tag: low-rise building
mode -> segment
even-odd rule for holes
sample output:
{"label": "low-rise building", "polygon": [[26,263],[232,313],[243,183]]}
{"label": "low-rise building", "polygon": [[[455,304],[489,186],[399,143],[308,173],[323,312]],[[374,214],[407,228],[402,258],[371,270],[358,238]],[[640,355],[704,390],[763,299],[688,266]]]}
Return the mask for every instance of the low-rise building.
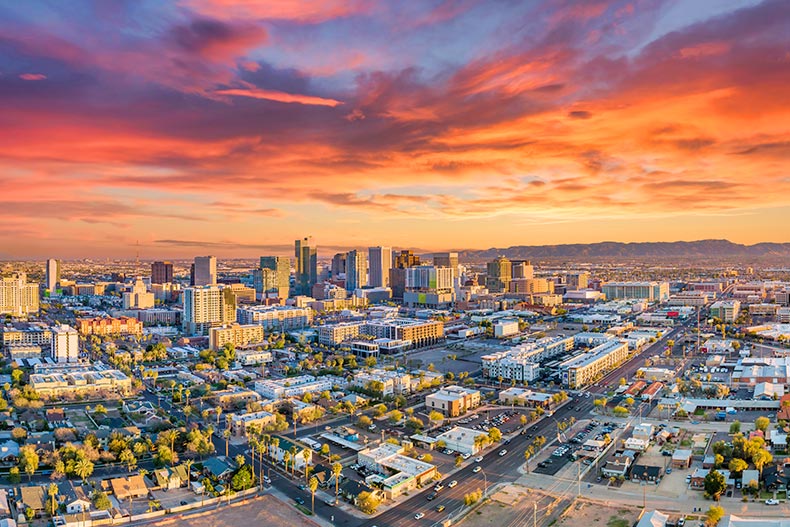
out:
{"label": "low-rise building", "polygon": [[370,371],[360,371],[354,374],[353,380],[349,383],[353,386],[366,387],[374,383],[380,383],[381,391],[383,396],[404,394],[411,392],[411,375],[405,372],[394,371],[381,369],[375,369]]}
{"label": "low-rise building", "polygon": [[741,303],[737,300],[728,300],[726,301],[718,301],[711,305],[710,310],[710,316],[721,320],[725,322],[733,322],[739,317]]}
{"label": "low-rise building", "polygon": [[216,351],[222,348],[227,344],[231,344],[235,347],[241,347],[264,342],[264,327],[258,324],[247,324],[243,325],[235,323],[219,327],[213,327],[209,329],[209,348]]}
{"label": "low-rise building", "polygon": [[240,349],[236,351],[236,361],[244,366],[249,366],[268,363],[272,362],[272,354],[270,351],[251,349]]}
{"label": "low-rise building", "polygon": [[383,443],[377,447],[364,449],[358,452],[357,463],[381,475],[381,478],[377,481],[386,499],[393,499],[433,480],[437,472],[434,465],[403,455],[404,450],[403,446]]}
{"label": "low-rise building", "polygon": [[478,430],[456,426],[436,437],[437,441],[441,440],[445,442],[447,448],[463,454],[475,455],[480,449],[480,445],[475,442],[475,438],[481,436],[487,436],[486,431]]}
{"label": "low-rise building", "polygon": [[496,338],[504,338],[515,335],[519,333],[519,321],[516,319],[504,319],[500,320],[493,324],[494,336]]}
{"label": "low-rise building", "polygon": [[54,398],[67,395],[75,396],[82,395],[97,395],[103,392],[126,395],[131,392],[131,379],[125,374],[119,370],[96,370],[88,368],[83,368],[78,370],[46,373],[34,373],[30,375],[30,386],[40,394]]}
{"label": "low-rise building", "polygon": [[258,426],[261,430],[266,426],[275,422],[275,415],[266,411],[260,411],[251,413],[239,414],[229,416],[231,424],[231,430],[234,435],[238,437],[246,437],[248,429],[252,426]]}
{"label": "low-rise building", "polygon": [[329,376],[315,377],[311,375],[303,375],[299,376],[282,379],[268,379],[254,382],[254,390],[267,399],[280,399],[294,396],[299,397],[307,393],[311,393],[322,392],[326,390],[333,390],[335,386],[344,387],[348,384],[342,377]]}
{"label": "low-rise building", "polygon": [[480,405],[481,394],[479,390],[458,386],[448,386],[432,394],[426,396],[425,403],[428,411],[435,410],[440,412],[449,417],[455,417],[462,414],[471,409],[475,408]]}
{"label": "low-rise building", "polygon": [[536,392],[532,390],[516,387],[512,387],[499,392],[499,401],[507,404],[534,407],[541,407],[545,408],[551,405],[552,399],[552,394],[540,392]]}
{"label": "low-rise building", "polygon": [[619,365],[628,357],[629,351],[627,342],[620,340],[612,340],[598,346],[587,352],[562,362],[559,367],[562,375],[562,381],[564,385],[572,389],[578,389],[590,384],[607,372]]}
{"label": "low-rise building", "polygon": [[323,325],[318,328],[318,339],[320,344],[328,346],[336,346],[346,341],[355,339],[359,336],[361,331],[365,324],[364,322],[343,322],[345,323]]}
{"label": "low-rise building", "polygon": [[141,335],[143,331],[143,323],[135,318],[122,316],[117,318],[111,317],[106,317],[84,318],[77,319],[77,329],[81,335],[113,336],[120,335]]}

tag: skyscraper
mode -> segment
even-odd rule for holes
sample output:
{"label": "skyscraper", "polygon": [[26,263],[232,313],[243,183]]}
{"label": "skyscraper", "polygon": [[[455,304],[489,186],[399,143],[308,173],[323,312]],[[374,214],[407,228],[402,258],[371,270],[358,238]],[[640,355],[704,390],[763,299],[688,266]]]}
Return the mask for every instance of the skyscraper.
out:
{"label": "skyscraper", "polygon": [[487,274],[486,285],[490,292],[495,293],[508,292],[510,283],[512,276],[512,262],[504,256],[500,256],[487,264]]}
{"label": "skyscraper", "polygon": [[204,256],[202,257],[195,257],[194,262],[194,286],[217,285],[217,261],[215,256]]}
{"label": "skyscraper", "polygon": [[55,293],[60,282],[61,274],[61,265],[59,260],[53,259],[48,259],[46,263],[46,289],[51,293]]}
{"label": "skyscraper", "polygon": [[440,253],[433,253],[433,265],[436,267],[448,267],[453,269],[457,271],[459,263],[459,258],[457,252],[444,252]]}
{"label": "skyscraper", "polygon": [[155,303],[155,295],[148,292],[145,283],[138,277],[129,291],[123,293],[123,309],[146,309],[154,307]]}
{"label": "skyscraper", "polygon": [[389,273],[390,277],[390,286],[392,290],[393,298],[402,299],[404,295],[406,282],[406,269],[420,264],[420,257],[409,250],[401,250],[401,252],[394,257],[394,267],[390,269]]}
{"label": "skyscraper", "polygon": [[368,252],[369,258],[369,284],[373,287],[386,287],[390,285],[390,280],[389,271],[392,267],[392,248],[378,246],[376,247],[370,247]]}
{"label": "skyscraper", "polygon": [[296,278],[295,282],[296,288],[297,295],[311,295],[312,286],[317,282],[317,250],[314,244],[312,237],[306,237],[300,240],[295,240],[296,274]]}
{"label": "skyscraper", "polygon": [[341,274],[345,275],[346,271],[346,253],[338,253],[334,255],[331,264],[331,277],[336,278]]}
{"label": "skyscraper", "polygon": [[405,292],[403,296],[404,304],[414,307],[421,306],[436,308],[442,308],[450,306],[455,300],[453,289],[454,279],[454,269],[449,267],[417,266],[405,269],[406,277]]}
{"label": "skyscraper", "polygon": [[168,261],[156,261],[151,264],[151,283],[156,284],[173,283],[173,264]]}
{"label": "skyscraper", "polygon": [[534,278],[534,268],[529,260],[523,261],[512,261],[512,272],[511,277],[514,279],[524,278],[525,279],[530,279]]}
{"label": "skyscraper", "polygon": [[347,253],[346,264],[346,290],[353,292],[355,289],[364,287],[368,284],[367,275],[367,269],[368,265],[367,256],[364,251],[355,249]]}
{"label": "skyscraper", "polygon": [[285,257],[275,256],[262,256],[260,259],[260,268],[253,271],[253,279],[256,292],[260,297],[274,297],[283,299],[288,298],[290,291],[290,259]]}

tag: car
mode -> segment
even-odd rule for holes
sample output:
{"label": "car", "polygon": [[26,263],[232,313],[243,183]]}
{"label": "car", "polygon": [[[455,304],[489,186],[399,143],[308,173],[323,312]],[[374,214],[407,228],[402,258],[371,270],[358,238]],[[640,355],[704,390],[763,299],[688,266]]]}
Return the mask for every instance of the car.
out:
{"label": "car", "polygon": [[434,491],[438,492],[442,490],[444,487],[444,485],[440,483],[439,483],[435,485],[434,490]]}
{"label": "car", "polygon": [[415,513],[414,518],[415,520],[419,520],[423,518],[426,515],[422,512],[420,512],[416,514]]}
{"label": "car", "polygon": [[479,456],[477,457],[476,457],[474,461],[478,463],[482,462],[483,460],[483,456]]}
{"label": "car", "polygon": [[300,505],[304,505],[305,501],[304,499],[300,497],[295,497],[297,498],[294,498],[295,503],[299,504]]}
{"label": "car", "polygon": [[458,485],[458,482],[456,480],[453,480],[448,484],[448,488],[453,488]]}
{"label": "car", "polygon": [[373,431],[376,430],[377,426],[375,424],[371,424],[368,428],[369,431]]}
{"label": "car", "polygon": [[417,456],[418,461],[419,460],[421,460],[425,459],[425,455],[423,454],[421,454]]}
{"label": "car", "polygon": [[462,459],[467,460],[471,457],[471,454],[469,453],[465,453],[461,455]]}
{"label": "car", "polygon": [[688,485],[691,481],[692,477],[691,475],[687,475],[685,479],[685,480]]}
{"label": "car", "polygon": [[672,470],[671,467],[668,467],[665,472],[667,473],[665,474],[671,474]]}
{"label": "car", "polygon": [[736,481],[735,486],[736,489],[741,489],[742,487],[742,482],[743,481],[740,480]]}
{"label": "car", "polygon": [[324,500],[324,502],[327,506],[332,507],[336,506],[334,500],[328,499]]}
{"label": "car", "polygon": [[440,512],[444,511],[446,507],[443,505],[439,505],[435,508],[436,512]]}
{"label": "car", "polygon": [[472,471],[473,473],[477,473],[481,471],[483,469],[479,466],[476,466]]}
{"label": "car", "polygon": [[437,494],[435,491],[427,496],[427,500],[430,501],[434,500],[437,496]]}
{"label": "car", "polygon": [[505,440],[504,443],[505,444],[510,444],[511,440],[510,438],[509,438]]}
{"label": "car", "polygon": [[678,527],[682,527],[685,525],[685,521],[686,521],[685,517],[681,517],[677,520],[676,524]]}
{"label": "car", "polygon": [[508,450],[504,449],[500,451],[498,455],[501,457],[501,456],[505,456],[507,453],[507,451]]}
{"label": "car", "polygon": [[184,500],[183,499],[180,503],[180,505],[184,506],[188,504],[188,502]]}
{"label": "car", "polygon": [[264,476],[263,480],[266,485],[271,485],[271,480],[268,476]]}
{"label": "car", "polygon": [[765,505],[779,505],[779,500],[775,499],[768,499],[765,501]]}

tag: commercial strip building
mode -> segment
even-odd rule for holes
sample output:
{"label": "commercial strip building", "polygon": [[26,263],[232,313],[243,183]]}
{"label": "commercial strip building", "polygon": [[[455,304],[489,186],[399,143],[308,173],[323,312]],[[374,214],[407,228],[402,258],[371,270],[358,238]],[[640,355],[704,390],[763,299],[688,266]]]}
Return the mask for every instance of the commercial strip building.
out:
{"label": "commercial strip building", "polygon": [[247,306],[236,308],[236,320],[241,324],[258,324],[268,331],[282,331],[294,329],[300,329],[311,325],[313,318],[313,312],[311,308],[307,307],[292,307],[275,305],[273,306]]}
{"label": "commercial strip building", "polygon": [[249,324],[241,325],[236,323],[219,327],[209,328],[209,349],[217,351],[227,344],[232,344],[236,347],[243,347],[252,344],[256,344],[264,342],[264,330],[263,326],[256,324]]}
{"label": "commercial strip building", "polygon": [[481,356],[483,376],[492,379],[515,380],[519,382],[531,382],[538,376],[540,369],[540,363],[567,353],[573,349],[574,343],[574,337],[547,337],[532,343],[521,344],[505,351]]}
{"label": "commercial strip building", "polygon": [[548,407],[552,401],[552,394],[540,392],[536,392],[532,390],[516,387],[511,387],[499,392],[499,401],[505,404],[534,407]]}
{"label": "commercial strip building", "polygon": [[107,336],[124,335],[141,335],[143,331],[143,323],[135,318],[122,316],[117,318],[108,317],[84,318],[77,319],[77,329],[80,334],[85,335]]}
{"label": "commercial strip building", "polygon": [[365,387],[372,381],[376,381],[382,383],[382,396],[403,394],[411,392],[411,382],[412,378],[410,374],[403,372],[379,369],[374,369],[369,371],[362,371],[355,373],[352,381],[349,382],[351,386]]}
{"label": "commercial strip building", "polygon": [[617,299],[643,299],[649,302],[659,302],[669,299],[669,284],[666,282],[649,281],[651,282],[608,282],[602,286],[602,291],[608,300]]}
{"label": "commercial strip building", "polygon": [[487,436],[487,433],[481,430],[478,430],[455,426],[449,430],[435,437],[437,441],[444,441],[448,449],[453,450],[461,454],[476,455],[480,449],[475,442],[475,438],[479,436]]}
{"label": "commercial strip building", "polygon": [[458,386],[447,386],[425,397],[426,411],[436,410],[449,417],[456,417],[480,405],[481,395],[479,390]]}
{"label": "commercial strip building", "polygon": [[606,372],[616,367],[628,357],[629,349],[627,342],[619,339],[604,343],[587,352],[581,354],[562,362],[559,366],[562,377],[562,384],[571,389],[578,389],[590,384]]}
{"label": "commercial strip building", "polygon": [[383,443],[377,447],[365,449],[358,452],[356,461],[361,465],[377,473],[379,477],[371,477],[370,483],[376,482],[380,487],[386,499],[393,499],[431,481],[437,473],[434,465],[403,455],[404,447],[387,443]]}

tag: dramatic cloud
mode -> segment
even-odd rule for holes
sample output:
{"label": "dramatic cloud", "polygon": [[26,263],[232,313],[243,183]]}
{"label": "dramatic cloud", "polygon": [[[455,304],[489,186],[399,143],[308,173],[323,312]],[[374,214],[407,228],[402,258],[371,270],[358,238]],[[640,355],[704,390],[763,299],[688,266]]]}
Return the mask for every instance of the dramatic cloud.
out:
{"label": "dramatic cloud", "polygon": [[[17,3],[0,7],[0,244],[15,247],[19,235],[66,255],[119,253],[138,240],[151,256],[189,254],[201,247],[235,255],[290,246],[292,240],[311,233],[323,246],[343,247],[377,243],[439,248],[619,239],[730,237],[740,241],[785,240],[790,191],[787,163],[790,158],[790,2],[768,0],[739,7],[702,3],[681,17],[671,1],[614,0],[490,3],[473,0],[431,0],[421,3],[332,0],[323,1],[183,0],[175,4],[139,3],[100,4],[76,1],[68,6]],[[720,216],[738,214],[738,228],[729,228]],[[16,250],[31,255],[32,241]]]}

